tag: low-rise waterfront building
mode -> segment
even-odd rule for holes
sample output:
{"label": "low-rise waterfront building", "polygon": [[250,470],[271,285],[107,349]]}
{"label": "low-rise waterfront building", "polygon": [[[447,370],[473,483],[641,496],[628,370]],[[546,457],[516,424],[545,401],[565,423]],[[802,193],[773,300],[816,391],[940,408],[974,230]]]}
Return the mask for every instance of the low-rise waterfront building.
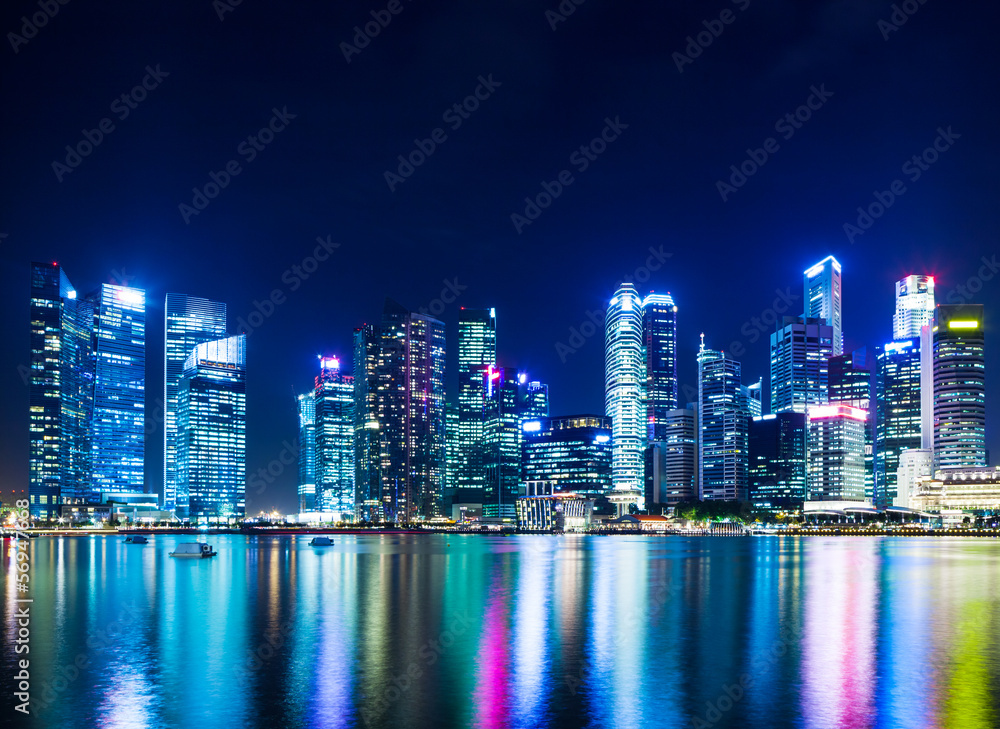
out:
{"label": "low-rise waterfront building", "polygon": [[520,531],[586,531],[590,529],[594,504],[593,500],[579,494],[554,492],[552,482],[540,481],[528,481],[522,487],[523,494],[517,499],[517,526]]}

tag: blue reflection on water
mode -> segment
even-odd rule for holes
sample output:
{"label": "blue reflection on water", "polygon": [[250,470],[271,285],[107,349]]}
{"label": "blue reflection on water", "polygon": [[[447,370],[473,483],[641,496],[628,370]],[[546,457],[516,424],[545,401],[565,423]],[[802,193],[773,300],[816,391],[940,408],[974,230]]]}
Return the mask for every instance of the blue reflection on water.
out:
{"label": "blue reflection on water", "polygon": [[[1000,543],[938,539],[769,538],[515,537],[440,535],[338,537],[333,547],[310,548],[307,538],[208,536],[220,554],[216,558],[183,560],[167,556],[184,537],[154,536],[146,546],[126,545],[118,537],[42,538],[32,541],[31,696],[42,703],[34,727],[240,727],[661,727],[996,727],[998,712]],[[3,689],[9,697],[16,663],[15,584],[4,576]]]}

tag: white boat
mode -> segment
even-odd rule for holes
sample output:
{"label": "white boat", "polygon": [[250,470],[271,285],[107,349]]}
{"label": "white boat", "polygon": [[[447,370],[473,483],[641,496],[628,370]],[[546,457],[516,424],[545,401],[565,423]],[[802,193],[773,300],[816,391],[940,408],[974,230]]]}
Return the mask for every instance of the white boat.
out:
{"label": "white boat", "polygon": [[130,544],[147,544],[148,542],[147,537],[140,535],[131,535],[126,537],[125,543]]}
{"label": "white boat", "polygon": [[175,551],[170,553],[170,556],[175,557],[205,558],[216,556],[216,553],[208,543],[183,543],[178,545]]}
{"label": "white boat", "polygon": [[325,536],[315,536],[310,542],[310,546],[332,546],[334,541],[330,538]]}

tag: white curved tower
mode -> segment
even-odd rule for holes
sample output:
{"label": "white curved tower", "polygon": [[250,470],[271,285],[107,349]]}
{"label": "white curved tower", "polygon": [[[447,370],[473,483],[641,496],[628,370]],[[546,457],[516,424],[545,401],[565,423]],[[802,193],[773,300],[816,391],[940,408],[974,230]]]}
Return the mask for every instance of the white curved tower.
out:
{"label": "white curved tower", "polygon": [[612,487],[617,490],[643,490],[643,451],[645,439],[644,396],[646,372],[643,351],[643,312],[642,303],[632,283],[623,283],[610,301],[606,318],[606,414],[612,419]]}

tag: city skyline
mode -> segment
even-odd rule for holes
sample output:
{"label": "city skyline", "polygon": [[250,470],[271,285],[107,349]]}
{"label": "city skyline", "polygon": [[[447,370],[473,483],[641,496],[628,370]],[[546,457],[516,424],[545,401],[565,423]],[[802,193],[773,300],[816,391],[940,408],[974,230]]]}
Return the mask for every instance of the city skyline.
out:
{"label": "city skyline", "polygon": [[[10,396],[0,407],[0,478],[7,485],[27,482],[23,413],[27,407],[24,288],[30,260],[58,260],[82,292],[106,283],[130,283],[148,291],[149,383],[161,382],[162,301],[170,291],[226,302],[232,327],[246,320],[254,372],[287,372],[280,383],[250,377],[249,469],[266,467],[296,435],[288,393],[311,379],[316,354],[349,351],[351,331],[379,311],[385,295],[446,318],[452,342],[457,307],[495,306],[506,331],[498,340],[498,360],[552,384],[553,413],[602,412],[600,338],[583,335],[626,275],[645,291],[670,291],[680,310],[677,358],[680,384],[696,387],[697,334],[744,362],[746,380],[768,379],[766,347],[774,316],[803,313],[802,271],[831,254],[843,265],[844,351],[890,341],[895,282],[912,273],[934,275],[941,303],[978,303],[1000,311],[998,221],[989,180],[1000,150],[991,126],[993,101],[965,90],[989,88],[996,49],[968,7],[953,12],[929,4],[888,38],[878,27],[892,11],[873,3],[844,8],[826,1],[788,9],[753,3],[690,63],[675,59],[711,19],[705,7],[586,4],[553,28],[541,7],[413,3],[348,64],[339,49],[370,16],[348,5],[287,8],[283,21],[298,34],[291,57],[273,47],[247,54],[245,36],[269,14],[245,3],[221,20],[208,8],[179,8],[155,30],[111,9],[66,10],[7,57],[10,69],[8,131],[20,141],[0,149],[6,168],[19,173],[3,181],[0,289],[7,293],[0,372]],[[60,181],[51,167],[92,136],[105,114],[115,128]],[[223,178],[229,160],[242,169],[186,223],[178,208]],[[435,151],[391,191],[384,178],[421,145]],[[518,233],[509,217],[547,194],[541,184],[562,192]],[[251,503],[288,510],[294,477],[286,472],[275,479],[284,495],[250,494]],[[767,162],[723,201],[715,184],[755,165],[746,150]],[[471,96],[478,106],[456,129],[441,114]],[[833,94],[802,124],[794,115],[816,92]],[[929,148],[933,161],[915,180],[901,168]],[[162,431],[156,397],[146,390],[150,435]],[[150,484],[160,479],[162,454],[153,454],[144,465]],[[203,59],[179,51],[178,40],[214,50]],[[52,89],[60,108],[34,102],[38,89]],[[569,159],[584,144],[592,157],[584,171]],[[474,92],[491,73],[496,86],[484,102]],[[321,83],[306,81],[301,66],[328,70]],[[137,107],[108,103],[139,87]],[[896,177],[907,189],[880,212]],[[24,12],[11,7],[6,28],[18,32]],[[610,120],[620,131],[611,143],[600,136]],[[448,139],[435,143],[430,134],[440,125]],[[455,32],[466,27],[491,28],[489,34]],[[1000,415],[996,399],[988,404],[991,423]],[[941,129],[954,141],[934,148]],[[1000,374],[988,366],[988,392]],[[849,239],[845,223],[864,231]],[[303,351],[288,364],[292,344]]]}
{"label": "city skyline", "polygon": [[1000,536],[1000,224],[996,77],[1000,54],[986,4],[919,0],[679,3],[592,0],[287,3],[23,0],[0,7],[3,119],[0,160],[0,515],[4,517],[7,717],[46,727],[123,722],[141,726],[604,727],[992,726],[1000,720],[1000,638],[993,561]]}
{"label": "city skyline", "polygon": [[[290,488],[290,493],[280,493],[277,497],[282,503],[286,502],[290,502],[287,507],[290,512],[296,510],[298,503],[298,489],[297,476],[287,488],[282,487],[281,491],[288,491]],[[456,405],[458,400],[458,393],[452,386],[454,384],[454,377],[449,376],[447,379],[449,386],[447,394],[447,400],[450,405]],[[894,486],[895,476],[894,474],[890,469],[888,478],[890,486],[890,491],[886,493],[885,500],[890,503],[895,495]],[[697,400],[697,394],[695,390],[692,394],[692,388],[688,387],[685,392],[680,392],[679,397],[682,404],[686,401],[685,394],[689,395],[693,394],[695,395],[694,400]],[[640,469],[638,474],[640,481],[639,488],[642,488],[641,480],[642,476],[642,463],[643,457],[640,451],[638,464]],[[151,447],[155,447],[153,441],[156,437],[155,435],[152,440],[148,441],[146,447],[147,452],[146,455],[148,460],[150,455],[148,451]],[[887,311],[883,318],[892,323],[894,319],[893,313],[891,311]],[[248,455],[248,477],[253,475],[254,470],[250,464],[252,463],[252,459]],[[162,485],[160,489],[154,488],[150,489],[149,492],[154,493],[162,497],[163,497]],[[467,311],[461,306],[456,312],[453,312],[453,318],[461,316],[463,311]],[[560,381],[556,378],[555,387],[555,393],[558,399],[560,388]],[[492,321],[497,315],[494,308],[493,310],[481,310],[488,312]],[[162,393],[157,393],[154,388],[155,402],[161,402]],[[919,437],[918,440],[913,443],[907,442],[905,447],[918,447],[919,443]],[[206,300],[195,297],[185,297],[185,298],[200,302],[206,302]],[[248,424],[248,428],[252,429],[254,425],[253,417],[250,417]],[[679,319],[682,323],[681,330],[687,329],[683,326],[684,318],[682,310]],[[744,371],[747,369],[747,365],[743,364],[743,359],[735,358],[741,363],[741,367]],[[563,415],[564,413],[560,411],[552,410],[551,414],[555,416]],[[671,310],[676,310],[679,308],[674,305],[674,300],[670,297],[671,306]],[[298,412],[289,413],[294,419],[297,424]],[[347,359],[348,364],[345,364],[345,369],[349,370],[351,367],[350,359]],[[849,320],[845,328],[846,328],[849,334],[851,328],[851,324]],[[455,332],[451,331],[452,336],[448,337],[447,341],[453,341]],[[447,510],[447,504],[442,500],[442,506],[445,510],[444,514]],[[744,383],[748,380],[748,376],[744,374],[742,380],[743,378]],[[987,430],[987,438],[988,440],[992,431]],[[896,459],[891,462],[894,464],[898,462],[898,453]],[[550,397],[548,394],[548,390],[546,387],[546,400]],[[293,439],[297,433],[297,428],[296,428],[292,437]],[[146,482],[148,490],[150,481],[148,478]],[[873,496],[870,488],[867,495]],[[919,343],[919,338],[912,340],[916,343]],[[743,384],[744,390],[747,390],[747,385]],[[660,295],[646,297],[655,299],[655,297]],[[147,427],[149,423],[149,419],[147,417]],[[152,318],[153,315],[150,315],[146,318]],[[453,324],[453,321],[449,321],[448,324]],[[446,328],[453,329],[453,327],[448,327],[446,324]],[[491,336],[495,337],[495,329],[494,332]],[[592,409],[591,412],[597,412],[596,410]],[[672,316],[677,317],[675,312]],[[875,345],[877,349],[880,345]],[[150,355],[146,355],[148,360]],[[641,321],[641,313],[639,318]],[[515,355],[514,359],[518,359]],[[916,417],[919,417],[919,412]],[[672,321],[676,321],[674,318]],[[685,389],[681,387],[680,389]]]}

